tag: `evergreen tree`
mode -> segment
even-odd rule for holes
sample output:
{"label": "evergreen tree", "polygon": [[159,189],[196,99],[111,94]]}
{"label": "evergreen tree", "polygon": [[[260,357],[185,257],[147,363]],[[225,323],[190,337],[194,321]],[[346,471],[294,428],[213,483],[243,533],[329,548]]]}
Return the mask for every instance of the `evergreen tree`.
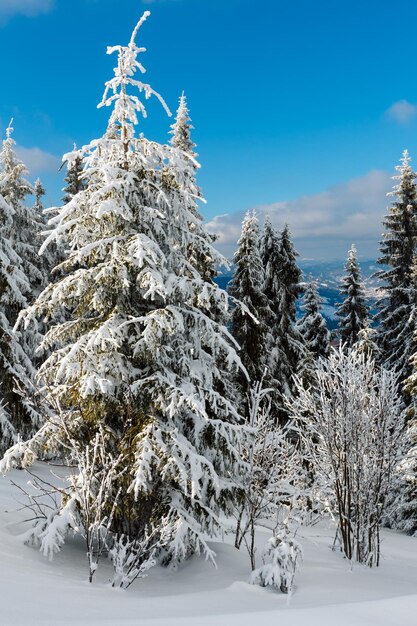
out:
{"label": "evergreen tree", "polygon": [[[45,208],[42,201],[43,196],[47,193],[39,177],[35,182],[34,188],[35,202],[33,209],[39,224],[38,247],[40,248],[44,241],[48,231],[47,218],[45,215]],[[43,286],[47,285],[51,278],[51,270],[57,265],[61,258],[57,251],[56,245],[50,244],[43,254],[39,261],[44,278],[43,282]],[[38,295],[36,292],[34,295]]]}
{"label": "evergreen tree", "polygon": [[0,153],[0,192],[5,200],[11,207],[14,213],[13,218],[13,228],[11,232],[11,241],[13,248],[20,258],[23,270],[28,279],[28,288],[25,294],[29,301],[37,294],[44,285],[44,276],[42,270],[42,263],[39,258],[38,252],[41,240],[42,225],[40,217],[34,208],[27,206],[26,197],[34,193],[33,187],[24,177],[27,173],[26,166],[18,159],[14,149],[15,143],[12,137],[13,130],[11,122],[7,130],[6,140],[3,141],[3,147]]}
{"label": "evergreen tree", "polygon": [[46,192],[40,179],[39,178],[35,181],[34,190],[35,200],[35,204],[34,206],[36,209],[39,215],[42,216],[43,214],[44,207],[42,203],[42,197],[45,196]]}
{"label": "evergreen tree", "polygon": [[272,345],[268,357],[268,366],[271,373],[269,384],[274,390],[271,399],[273,406],[272,412],[276,419],[282,423],[286,421],[287,411],[285,404],[285,396],[289,396],[292,392],[293,386],[293,375],[298,372],[305,353],[302,338],[296,326],[296,301],[300,292],[300,282],[301,272],[296,263],[297,254],[292,243],[288,225],[278,236],[267,216],[261,242],[261,257],[265,274],[264,286],[263,290],[268,299],[272,315],[271,327]]}
{"label": "evergreen tree", "polygon": [[[154,558],[181,559],[195,552],[214,558],[206,539],[219,529],[219,512],[228,511],[246,470],[238,450],[244,431],[232,402],[232,390],[217,391],[227,379],[224,368],[236,369],[240,363],[226,328],[212,317],[211,307],[213,300],[227,310],[227,294],[204,279],[188,258],[188,248],[208,239],[192,199],[198,195],[190,185],[190,161],[173,148],[135,137],[134,128],[139,113],[147,114],[140,98],[127,92],[131,86],[163,100],[150,86],[133,78],[136,70],[144,71],[137,58],[142,49],[135,42],[138,29],[150,13],[146,12],[134,30],[129,45],[108,48],[119,55],[114,78],[107,82],[101,106],[114,105],[109,121],[114,131],[112,139],[108,134],[67,157],[70,164],[80,155],[86,186],[61,208],[49,240],[69,241],[64,276],[46,288],[26,314],[28,318],[46,315],[54,321],[43,343],[53,351],[39,372],[45,383],[47,398],[57,415],[28,442],[10,449],[4,460],[3,469],[28,460],[46,449],[63,449],[78,464],[79,474],[71,482],[59,508],[38,527],[38,537],[45,554],[60,548],[69,529],[88,528],[87,504],[95,501],[95,490],[109,470],[110,458],[115,460],[107,490],[111,495],[101,518],[122,550],[117,555],[118,572],[121,558],[138,558],[150,563]],[[94,476],[89,474],[91,451],[99,445],[100,453],[95,457]],[[62,306],[72,313],[69,320],[60,322]],[[213,258],[220,260],[218,253],[211,251]],[[64,531],[58,520],[65,520]]]}
{"label": "evergreen tree", "polygon": [[[187,103],[184,93],[182,93],[179,102],[175,123],[171,125],[171,145],[178,150],[182,154],[182,158],[186,158],[189,162],[190,166],[184,183],[202,200],[202,196],[200,188],[196,185],[196,176],[199,166],[196,160],[197,154],[194,150],[196,145],[191,138],[191,131],[194,127],[192,126]],[[211,252],[211,245],[216,238],[208,233],[205,241],[200,241],[198,246],[189,246],[189,254],[190,262],[197,268],[199,272],[208,282],[212,282],[213,278],[217,275],[214,258]],[[188,208],[191,212],[195,213],[196,219],[201,219],[193,197],[193,201]],[[194,228],[191,222],[190,228]]]}
{"label": "evergreen tree", "polygon": [[282,268],[282,260],[280,254],[280,240],[278,235],[273,227],[269,216],[267,216],[265,222],[264,228],[260,243],[260,247],[261,259],[263,264],[265,277],[263,290],[269,301],[272,310],[277,318],[279,314],[278,302],[279,304],[281,286],[280,275]]}
{"label": "evergreen tree", "polygon": [[382,359],[388,366],[397,369],[401,383],[412,373],[409,358],[412,352],[411,342],[414,331],[414,291],[412,273],[413,259],[417,241],[417,198],[416,175],[410,165],[410,156],[405,150],[400,165],[396,166],[397,174],[393,178],[397,183],[390,194],[394,199],[384,220],[385,232],[380,247],[381,255],[377,262],[385,267],[376,274],[384,283],[385,296],[378,303],[379,312],[378,317],[380,323],[378,331]]}
{"label": "evergreen tree", "polygon": [[326,321],[321,312],[322,302],[318,293],[317,283],[310,278],[305,289],[303,299],[302,308],[304,312],[303,317],[297,322],[297,327],[303,339],[306,349],[312,353],[316,358],[321,357],[327,357],[330,349],[330,333],[327,327]]}
{"label": "evergreen tree", "polygon": [[235,272],[232,280],[229,284],[229,292],[232,297],[244,304],[245,308],[236,307],[232,313],[231,326],[232,335],[240,346],[240,355],[250,380],[245,376],[244,372],[240,372],[238,378],[242,406],[247,407],[247,400],[251,382],[258,382],[263,378],[268,359],[270,340],[268,326],[272,321],[272,313],[269,307],[269,302],[263,290],[264,286],[264,272],[261,258],[259,252],[259,224],[255,213],[247,212],[242,225],[242,231],[238,244],[238,248],[234,256]]}
{"label": "evergreen tree", "polygon": [[66,204],[77,194],[85,188],[85,182],[83,178],[83,160],[81,155],[76,152],[76,148],[74,145],[74,150],[75,156],[73,160],[67,162],[67,174],[64,180],[66,184],[63,190],[65,194],[63,198],[64,205]]}
{"label": "evergreen tree", "polygon": [[338,334],[343,344],[350,349],[358,341],[360,331],[367,325],[368,315],[368,308],[365,303],[365,296],[363,286],[361,282],[360,268],[357,259],[356,247],[352,244],[348,254],[347,262],[345,267],[346,273],[342,281],[340,288],[341,293],[344,297],[343,302],[339,303],[336,311],[336,315],[339,319],[339,327]]}
{"label": "evergreen tree", "polygon": [[359,331],[358,336],[358,340],[355,346],[355,349],[358,354],[364,354],[368,358],[378,363],[380,359],[380,352],[379,347],[377,341],[377,330],[371,327],[369,319],[365,321],[364,327]]}
{"label": "evergreen tree", "polygon": [[35,374],[33,362],[35,349],[39,338],[36,328],[14,332],[13,328],[17,320],[20,310],[29,303],[33,293],[42,285],[43,276],[40,270],[36,247],[39,234],[39,223],[33,210],[25,205],[26,196],[32,192],[32,186],[23,178],[27,168],[16,158],[10,125],[0,153],[0,398],[1,402],[0,421],[0,448],[2,452],[16,440],[18,436],[29,437],[40,423],[40,417],[31,400],[34,394],[33,382]]}
{"label": "evergreen tree", "polygon": [[[194,159],[198,156],[194,149],[196,145],[191,138],[191,132],[194,128],[191,123],[191,120],[185,94],[183,92],[180,98],[176,116],[175,123],[171,125],[171,129],[170,133],[172,137],[170,142],[173,147],[178,148]],[[198,167],[195,162],[195,167]]]}
{"label": "evergreen tree", "polygon": [[[410,368],[411,372],[402,385],[403,397],[407,408],[406,417],[406,423],[407,427],[404,445],[403,449],[398,450],[399,460],[406,459],[401,466],[398,466],[394,475],[394,486],[389,496],[389,506],[386,516],[385,525],[413,535],[417,530],[417,485],[413,476],[414,468],[412,462],[416,442],[417,390],[416,316],[417,310],[417,261],[414,257],[411,272],[411,282],[408,292],[409,305],[403,309],[408,318],[399,320],[399,338],[397,352],[393,353],[392,358],[402,377]],[[402,346],[404,353],[399,352]]]}

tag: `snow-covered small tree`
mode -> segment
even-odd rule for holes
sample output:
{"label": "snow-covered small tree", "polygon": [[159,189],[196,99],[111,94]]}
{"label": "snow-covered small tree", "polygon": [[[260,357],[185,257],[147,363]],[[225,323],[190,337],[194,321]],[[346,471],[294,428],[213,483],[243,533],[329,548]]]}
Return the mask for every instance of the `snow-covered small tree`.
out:
{"label": "snow-covered small tree", "polygon": [[[240,454],[240,446],[246,432],[225,381],[241,365],[234,342],[226,327],[212,314],[213,302],[227,314],[228,294],[204,279],[189,258],[190,245],[206,244],[208,236],[193,202],[198,194],[191,186],[191,159],[181,149],[134,137],[139,114],[147,115],[143,101],[129,90],[133,88],[149,97],[155,93],[150,86],[134,78],[136,70],[145,71],[137,57],[144,50],[135,44],[138,30],[150,13],[146,12],[135,29],[128,45],[109,48],[108,53],[118,53],[114,79],[107,82],[101,106],[113,106],[109,124],[113,131],[65,158],[71,164],[78,154],[82,159],[85,185],[51,220],[52,231],[45,245],[51,241],[68,242],[63,275],[45,289],[25,315],[26,324],[31,318],[46,315],[53,322],[42,344],[52,352],[39,372],[45,382],[44,393],[55,414],[31,440],[9,450],[1,466],[4,471],[20,461],[28,462],[46,448],[62,450],[73,460],[90,445],[101,427],[109,434],[107,453],[122,459],[111,489],[121,496],[109,529],[135,550],[149,537],[158,549],[158,560],[181,560],[196,552],[215,558],[206,540],[221,529],[220,512],[229,512],[245,478],[246,464]],[[72,494],[79,516],[86,516],[73,488]],[[70,313],[62,322],[62,307]],[[212,248],[212,259],[222,260]]]}
{"label": "snow-covered small tree", "polygon": [[43,214],[44,207],[42,201],[43,196],[45,196],[46,192],[46,191],[40,179],[38,178],[35,182],[33,189],[35,190],[33,192],[35,196],[35,206],[37,210],[39,215]]}
{"label": "snow-covered small tree", "polygon": [[352,244],[348,254],[346,266],[346,272],[340,287],[340,291],[343,297],[343,301],[337,305],[336,315],[339,319],[338,327],[338,335],[343,344],[350,348],[358,341],[360,331],[367,325],[368,315],[368,308],[366,304],[364,289],[361,280],[360,268],[357,258],[356,247]]}
{"label": "snow-covered small tree", "polygon": [[328,356],[330,348],[330,333],[327,327],[326,321],[321,312],[322,303],[318,291],[317,282],[310,279],[305,288],[303,297],[302,308],[304,312],[302,317],[297,323],[297,327],[303,339],[305,347],[317,358]]}
{"label": "snow-covered small tree", "polygon": [[292,537],[288,537],[282,538],[278,536],[272,536],[265,547],[263,555],[263,565],[253,571],[250,579],[250,583],[266,587],[271,587],[284,593],[292,593],[294,584],[295,575],[300,568],[300,564],[303,556],[301,544]]}
{"label": "snow-covered small tree", "polygon": [[[66,203],[70,202],[73,197],[85,188],[85,183],[83,177],[83,160],[80,154],[76,154],[74,159],[66,162],[67,174],[64,180],[66,184],[63,190],[64,192],[63,202]],[[74,152],[76,152],[76,147],[74,144]]]}
{"label": "snow-covered small tree", "polygon": [[240,391],[241,406],[247,408],[247,397],[252,384],[262,379],[268,362],[268,355],[270,344],[270,336],[268,327],[272,321],[272,313],[269,307],[269,302],[263,290],[264,284],[264,276],[263,267],[259,252],[259,224],[255,213],[248,212],[243,221],[241,234],[238,244],[238,248],[234,256],[235,271],[228,288],[230,295],[244,304],[245,308],[237,307],[233,310],[231,320],[231,332],[240,347],[240,355],[249,377],[243,371],[239,372],[237,383]]}
{"label": "snow-covered small tree", "polygon": [[179,104],[176,115],[175,121],[171,126],[170,134],[172,135],[171,141],[171,145],[181,150],[194,159],[198,156],[194,149],[196,145],[191,138],[191,131],[194,127],[192,125],[186,98],[184,91],[179,100]]}
{"label": "snow-covered small tree", "polygon": [[369,320],[366,320],[364,327],[360,330],[358,334],[358,338],[357,342],[355,346],[356,352],[364,354],[368,358],[378,363],[380,359],[380,350],[377,341],[377,330],[371,327]]}
{"label": "snow-covered small tree", "polygon": [[337,520],[337,531],[343,553],[350,560],[355,560],[370,566],[379,564],[380,552],[380,526],[397,459],[397,451],[402,445],[404,426],[404,412],[398,390],[398,379],[395,373],[376,366],[372,359],[354,349],[343,350],[342,345],[338,350],[332,349],[329,359],[319,359],[316,371],[316,383],[306,389],[300,380],[297,381],[297,394],[290,407],[292,418],[299,422],[304,441],[314,462],[315,486],[315,497]]}
{"label": "snow-covered small tree", "polygon": [[[257,552],[255,540],[256,526],[262,523],[272,524],[273,539],[280,548],[291,543],[307,508],[307,473],[304,465],[298,440],[294,435],[291,425],[281,426],[274,423],[270,416],[271,404],[269,396],[272,390],[264,387],[262,379],[253,385],[250,391],[248,424],[255,432],[255,437],[248,441],[248,445],[242,447],[242,453],[248,464],[249,468],[241,503],[237,510],[237,521],[235,537],[235,545],[238,549],[244,543],[249,554],[252,570],[256,575],[251,579],[254,584],[272,584],[261,579],[260,571],[265,572],[265,565],[256,571],[256,562]],[[279,564],[275,553],[275,568],[281,565],[281,574],[284,574],[285,567],[283,561]],[[288,589],[281,584],[281,590],[288,593]],[[268,555],[270,545],[268,541]]]}

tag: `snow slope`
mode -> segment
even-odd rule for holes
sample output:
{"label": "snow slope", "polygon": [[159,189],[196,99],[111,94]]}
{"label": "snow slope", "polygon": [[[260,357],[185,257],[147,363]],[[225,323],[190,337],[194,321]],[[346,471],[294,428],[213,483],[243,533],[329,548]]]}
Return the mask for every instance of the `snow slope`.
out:
{"label": "snow slope", "polygon": [[[9,480],[25,486],[29,478],[25,472],[16,471],[0,480],[0,626],[88,626],[257,626],[263,624],[283,624],[287,626],[335,626],[392,626],[417,626],[417,539],[386,530],[383,534],[383,557],[381,567],[373,570],[356,565],[352,569],[341,556],[330,549],[333,537],[332,528],[326,524],[304,529],[300,538],[304,548],[304,562],[297,580],[297,588],[292,597],[248,585],[249,563],[247,555],[234,549],[232,545],[218,543],[212,544],[217,553],[218,569],[202,559],[194,558],[182,565],[177,572],[155,568],[147,579],[137,582],[127,591],[114,590],[107,584],[111,574],[110,563],[103,561],[92,586],[87,581],[87,565],[84,548],[81,542],[71,539],[53,562],[46,560],[36,549],[25,546],[19,536],[29,526],[23,522],[28,512],[20,509],[23,498]],[[44,464],[38,464],[35,471],[44,476],[50,471]],[[259,546],[268,538],[267,531],[259,531]]]}

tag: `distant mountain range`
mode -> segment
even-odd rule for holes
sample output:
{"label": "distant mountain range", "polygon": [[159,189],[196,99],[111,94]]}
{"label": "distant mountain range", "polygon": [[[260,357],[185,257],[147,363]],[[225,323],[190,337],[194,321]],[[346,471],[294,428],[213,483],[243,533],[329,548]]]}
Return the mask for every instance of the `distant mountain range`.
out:
{"label": "distant mountain range", "polygon": [[[337,324],[335,313],[336,306],[340,299],[339,287],[345,273],[345,261],[336,260],[332,261],[321,261],[304,259],[299,261],[299,265],[303,273],[303,281],[307,281],[310,276],[314,279],[318,281],[319,292],[323,302],[323,313],[327,320],[329,329],[335,328]],[[375,313],[375,303],[378,298],[382,294],[380,282],[373,276],[380,268],[374,260],[366,259],[368,260],[360,260],[360,265],[362,277],[371,312]],[[233,274],[233,268],[217,277],[216,281],[220,286],[226,290]],[[300,307],[301,303],[299,299],[298,306],[298,317],[302,314]]]}

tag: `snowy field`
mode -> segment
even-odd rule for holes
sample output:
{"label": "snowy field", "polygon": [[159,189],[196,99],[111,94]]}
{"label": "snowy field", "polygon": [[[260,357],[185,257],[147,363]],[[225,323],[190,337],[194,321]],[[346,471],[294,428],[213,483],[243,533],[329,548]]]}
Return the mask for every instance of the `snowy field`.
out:
{"label": "snowy field", "polygon": [[[218,569],[201,559],[194,558],[182,565],[177,572],[155,568],[148,578],[137,582],[127,591],[113,590],[108,583],[111,573],[111,564],[105,561],[99,567],[96,580],[91,586],[87,581],[87,564],[82,543],[71,539],[51,563],[35,549],[24,545],[19,537],[29,525],[22,523],[28,512],[20,510],[23,498],[9,480],[25,486],[28,476],[21,470],[0,479],[0,585],[2,601],[0,626],[84,626],[89,625],[126,626],[255,626],[281,624],[286,626],[317,625],[364,626],[379,625],[417,626],[417,540],[391,531],[383,532],[382,563],[380,568],[371,570],[357,564],[352,569],[340,555],[331,551],[333,531],[324,524],[304,530],[300,539],[304,548],[304,561],[292,598],[247,584],[249,563],[246,552],[235,550],[231,545],[213,544],[217,555]],[[35,468],[40,475],[46,476],[47,468],[39,464]],[[267,533],[259,532],[260,546],[268,537]]]}

